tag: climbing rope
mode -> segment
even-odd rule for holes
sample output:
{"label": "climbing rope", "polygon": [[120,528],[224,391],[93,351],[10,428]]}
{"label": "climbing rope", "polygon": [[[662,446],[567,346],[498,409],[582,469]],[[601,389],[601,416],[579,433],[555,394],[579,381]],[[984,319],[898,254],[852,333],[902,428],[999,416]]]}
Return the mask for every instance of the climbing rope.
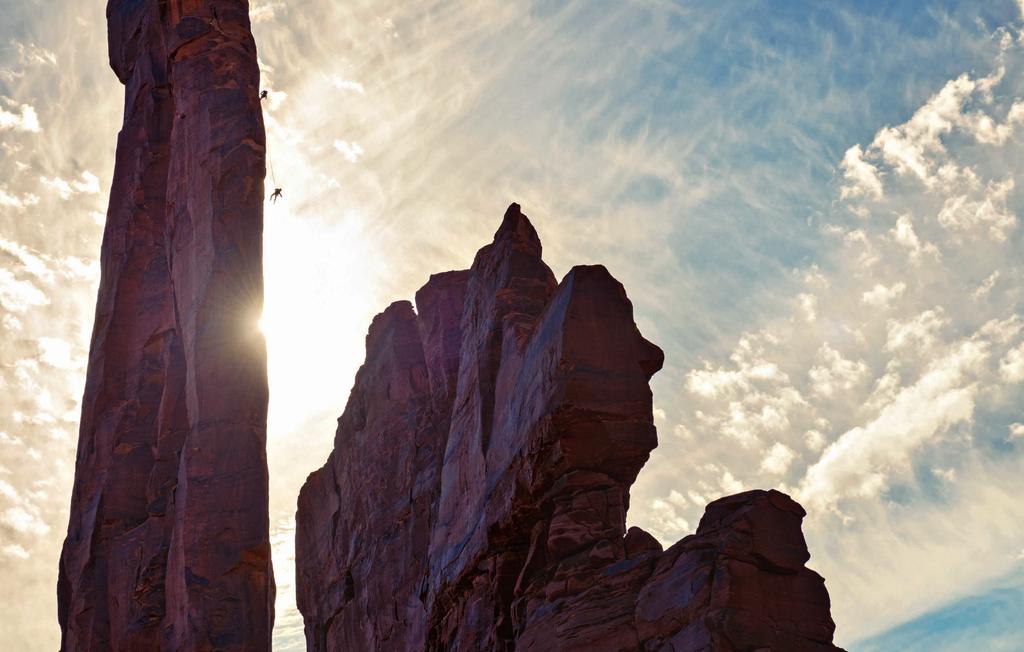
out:
{"label": "climbing rope", "polygon": [[269,149],[268,147],[267,154],[267,160],[270,170],[272,180],[275,188],[277,188],[277,183],[271,156],[270,157]]}
{"label": "climbing rope", "polygon": [[[266,148],[266,158],[269,168],[274,188],[274,190],[270,197],[270,200],[275,203],[277,199],[283,196],[282,189],[278,187],[274,170],[272,159],[270,155],[269,147]],[[260,94],[260,102],[268,98],[269,92],[268,90],[263,90]]]}

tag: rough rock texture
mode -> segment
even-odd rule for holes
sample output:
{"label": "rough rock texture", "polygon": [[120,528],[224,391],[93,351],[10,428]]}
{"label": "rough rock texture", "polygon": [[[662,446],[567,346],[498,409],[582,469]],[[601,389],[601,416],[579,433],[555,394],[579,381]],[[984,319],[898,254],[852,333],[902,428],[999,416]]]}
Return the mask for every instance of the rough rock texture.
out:
{"label": "rough rock texture", "polygon": [[803,565],[809,557],[800,527],[803,509],[780,492],[752,491],[709,504],[698,531],[665,551],[650,534],[624,525],[631,486],[657,442],[648,380],[662,367],[663,353],[639,334],[623,287],[601,266],[574,267],[559,284],[541,258],[541,243],[527,218],[512,204],[493,241],[478,253],[470,270],[436,275],[416,294],[416,313],[408,302],[395,303],[375,319],[367,336],[367,360],[359,371],[326,465],[310,475],[299,496],[296,541],[297,591],[310,650],[579,650],[589,652],[624,650],[771,650],[793,652],[834,650],[828,596],[821,578]]}
{"label": "rough rock texture", "polygon": [[110,64],[126,88],[125,110],[101,255],[102,273],[85,390],[70,519],[60,565],[58,597],[63,650],[269,650],[274,593],[268,534],[266,439],[267,382],[265,345],[255,326],[262,307],[262,218],[265,139],[259,98],[259,73],[246,0],[110,0],[108,7]]}

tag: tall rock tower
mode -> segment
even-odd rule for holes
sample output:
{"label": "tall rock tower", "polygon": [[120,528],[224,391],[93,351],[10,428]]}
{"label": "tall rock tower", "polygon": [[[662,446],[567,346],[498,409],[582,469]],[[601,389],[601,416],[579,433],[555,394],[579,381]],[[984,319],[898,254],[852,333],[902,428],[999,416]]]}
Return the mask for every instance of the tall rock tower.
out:
{"label": "tall rock tower", "polygon": [[366,361],[358,372],[327,463],[309,476],[299,496],[296,529],[297,606],[303,614],[308,651],[559,652],[838,652],[824,579],[805,565],[810,556],[800,527],[805,510],[780,491],[750,491],[710,503],[696,532],[664,550],[651,534],[625,525],[631,487],[657,441],[649,379],[663,366],[663,351],[640,335],[624,287],[602,266],[576,266],[559,282],[543,260],[539,235],[518,205],[512,204],[492,242],[478,251],[470,269],[434,275],[411,302],[397,301],[372,321],[366,341]]}
{"label": "tall rock tower", "polygon": [[101,258],[102,272],[83,405],[70,519],[60,563],[58,598],[63,650],[269,650],[273,620],[274,585],[269,544],[266,415],[268,397],[265,344],[256,326],[263,300],[262,255],[265,137],[259,97],[259,71],[246,0],[110,0],[107,7],[110,64],[127,90]]}

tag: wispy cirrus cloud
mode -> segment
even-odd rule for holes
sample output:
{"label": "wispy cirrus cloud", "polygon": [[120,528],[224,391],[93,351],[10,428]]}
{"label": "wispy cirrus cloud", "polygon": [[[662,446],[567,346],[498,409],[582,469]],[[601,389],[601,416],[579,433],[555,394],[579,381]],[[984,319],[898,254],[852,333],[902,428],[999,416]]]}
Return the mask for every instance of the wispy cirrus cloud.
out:
{"label": "wispy cirrus cloud", "polygon": [[908,652],[958,652],[962,650],[1012,650],[1019,645],[1019,634],[1016,619],[1024,605],[1024,580],[1018,576],[994,583],[983,591],[964,597],[931,613],[925,615],[880,636],[861,642],[856,649],[865,652],[886,652],[899,649]]}
{"label": "wispy cirrus cloud", "polygon": [[17,53],[17,57],[20,63],[24,66],[32,66],[41,65],[56,66],[58,61],[57,54],[51,50],[30,42],[14,41],[13,46]]}

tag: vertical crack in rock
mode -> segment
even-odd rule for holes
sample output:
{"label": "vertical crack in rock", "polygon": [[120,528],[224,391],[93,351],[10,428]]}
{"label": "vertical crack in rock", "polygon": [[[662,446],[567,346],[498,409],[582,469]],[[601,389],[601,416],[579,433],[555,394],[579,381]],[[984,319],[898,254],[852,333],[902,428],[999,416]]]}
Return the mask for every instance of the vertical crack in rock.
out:
{"label": "vertical crack in rock", "polygon": [[274,585],[270,559],[266,451],[267,382],[265,345],[255,325],[262,308],[262,217],[265,140],[259,96],[259,73],[246,0],[110,0],[107,7],[110,64],[125,88],[125,109],[101,254],[102,273],[85,389],[69,527],[60,562],[58,608],[63,650],[269,650],[273,618]]}
{"label": "vertical crack in rock", "polygon": [[665,550],[649,533],[625,526],[630,488],[657,442],[649,380],[663,365],[663,352],[640,335],[624,288],[601,266],[575,266],[559,284],[541,258],[541,240],[515,203],[511,205],[492,243],[479,251],[470,270],[434,275],[416,295],[416,312],[408,302],[397,302],[375,318],[366,340],[366,361],[359,371],[326,465],[309,476],[298,500],[296,540],[297,598],[310,650],[516,650],[835,651],[829,601],[822,578],[804,566],[809,557],[801,530],[802,508],[778,491],[752,491],[709,504],[697,532]]}

